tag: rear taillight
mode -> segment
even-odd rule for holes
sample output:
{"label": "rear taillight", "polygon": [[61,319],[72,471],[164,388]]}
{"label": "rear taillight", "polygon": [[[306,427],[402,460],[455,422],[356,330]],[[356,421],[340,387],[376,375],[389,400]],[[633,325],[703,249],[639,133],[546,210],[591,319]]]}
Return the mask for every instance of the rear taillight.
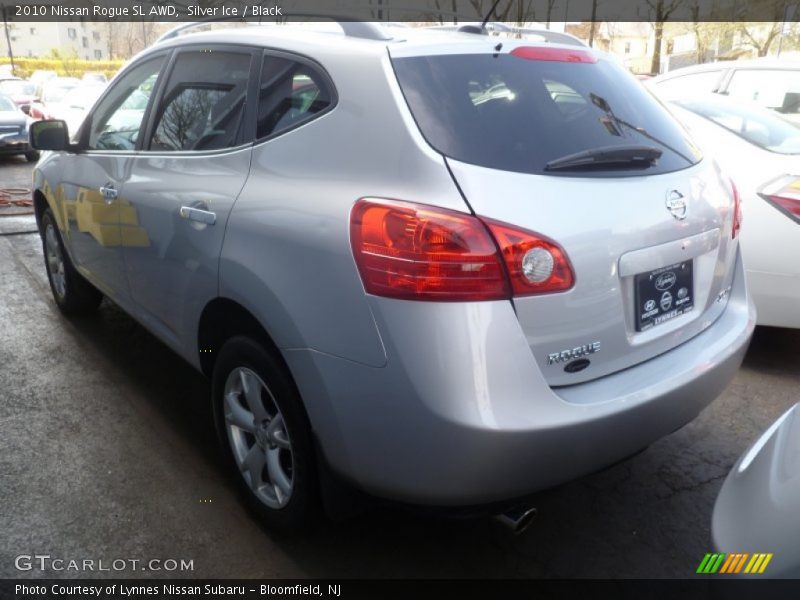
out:
{"label": "rear taillight", "polygon": [[733,180],[730,180],[732,190],[733,202],[733,212],[732,239],[735,239],[739,233],[741,228],[742,219],[741,198],[737,188]]}
{"label": "rear taillight", "polygon": [[574,285],[574,276],[572,268],[565,252],[557,243],[536,233],[514,227],[507,224],[487,219],[483,219],[490,230],[502,252],[513,290],[514,296],[521,296],[566,291]]}
{"label": "rear taillight", "polygon": [[512,226],[437,207],[385,199],[361,199],[354,205],[351,215],[351,243],[356,263],[366,291],[374,295],[414,300],[467,301],[509,299],[512,295],[525,295],[562,291],[571,287],[574,278],[565,254],[557,244],[538,235]]}
{"label": "rear taillight", "polygon": [[760,196],[779,210],[800,224],[800,178],[793,176],[782,176],[763,187],[759,192]]}

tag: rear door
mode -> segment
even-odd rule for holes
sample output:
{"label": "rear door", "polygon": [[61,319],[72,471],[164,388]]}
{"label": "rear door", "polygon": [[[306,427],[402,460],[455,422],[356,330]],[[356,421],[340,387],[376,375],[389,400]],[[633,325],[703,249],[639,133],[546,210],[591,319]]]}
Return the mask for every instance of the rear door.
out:
{"label": "rear door", "polygon": [[218,261],[229,213],[248,176],[255,120],[254,98],[260,57],[255,50],[241,46],[186,46],[175,52],[151,114],[142,152],[133,159],[129,174],[120,192],[128,209],[120,224],[128,282],[142,320],[169,343],[187,350],[192,348],[196,338],[194,327],[205,304],[217,294]]}
{"label": "rear door", "polygon": [[[731,281],[737,245],[732,238],[731,186],[710,160],[702,160],[682,129],[649,93],[617,64],[584,50],[513,46],[503,52],[397,57],[392,61],[409,106],[428,142],[443,154],[466,201],[477,215],[522,227],[552,239],[565,249],[575,274],[575,285],[566,292],[514,298],[515,310],[537,361],[551,385],[569,385],[617,371],[669,350],[705,329],[722,311]],[[608,163],[611,150],[622,151],[621,157]],[[597,159],[584,161],[586,152]]]}

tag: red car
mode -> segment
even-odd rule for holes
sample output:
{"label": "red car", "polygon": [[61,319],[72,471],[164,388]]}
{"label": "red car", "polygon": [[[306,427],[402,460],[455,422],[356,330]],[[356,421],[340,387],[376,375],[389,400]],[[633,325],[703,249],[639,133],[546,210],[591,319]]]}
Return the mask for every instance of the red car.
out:
{"label": "red car", "polygon": [[42,84],[37,100],[30,105],[29,115],[35,119],[48,119],[53,118],[51,114],[51,108],[65,101],[69,93],[80,84],[80,80],[73,78],[65,78],[53,78]]}

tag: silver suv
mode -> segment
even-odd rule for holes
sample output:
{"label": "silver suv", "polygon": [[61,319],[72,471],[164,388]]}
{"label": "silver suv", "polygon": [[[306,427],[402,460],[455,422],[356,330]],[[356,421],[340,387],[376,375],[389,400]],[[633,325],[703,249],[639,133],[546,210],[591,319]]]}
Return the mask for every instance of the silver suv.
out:
{"label": "silver suv", "polygon": [[739,211],[736,191],[710,158],[703,159],[663,107],[610,57],[584,47],[454,32],[402,30],[401,35],[368,23],[345,23],[343,35],[289,26],[254,26],[175,36],[143,52],[118,74],[71,140],[58,120],[36,123],[31,134],[36,147],[48,151],[35,170],[35,202],[52,292],[65,315],[91,311],[107,296],[213,381],[213,402],[219,435],[248,500],[271,526],[295,527],[305,523],[331,487],[352,488],[403,504],[465,508],[512,506],[532,493],[612,464],[689,422],[724,389],[740,364],[755,323],[738,251]]}

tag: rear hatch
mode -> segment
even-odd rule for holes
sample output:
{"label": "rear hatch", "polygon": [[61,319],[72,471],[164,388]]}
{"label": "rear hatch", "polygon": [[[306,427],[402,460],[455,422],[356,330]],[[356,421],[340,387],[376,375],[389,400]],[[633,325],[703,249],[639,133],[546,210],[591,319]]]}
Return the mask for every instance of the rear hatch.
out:
{"label": "rear hatch", "polygon": [[738,242],[732,235],[734,210],[731,184],[711,160],[703,160],[685,132],[637,80],[609,58],[575,47],[533,46],[488,40],[448,53],[411,48],[392,49],[392,65],[411,111],[428,143],[444,155],[457,185],[476,215],[522,227],[552,239],[564,248],[574,270],[575,284],[569,291],[514,298],[515,310],[534,355],[547,381],[554,386],[575,384],[618,371],[670,350],[707,328],[723,311],[732,280]]}

